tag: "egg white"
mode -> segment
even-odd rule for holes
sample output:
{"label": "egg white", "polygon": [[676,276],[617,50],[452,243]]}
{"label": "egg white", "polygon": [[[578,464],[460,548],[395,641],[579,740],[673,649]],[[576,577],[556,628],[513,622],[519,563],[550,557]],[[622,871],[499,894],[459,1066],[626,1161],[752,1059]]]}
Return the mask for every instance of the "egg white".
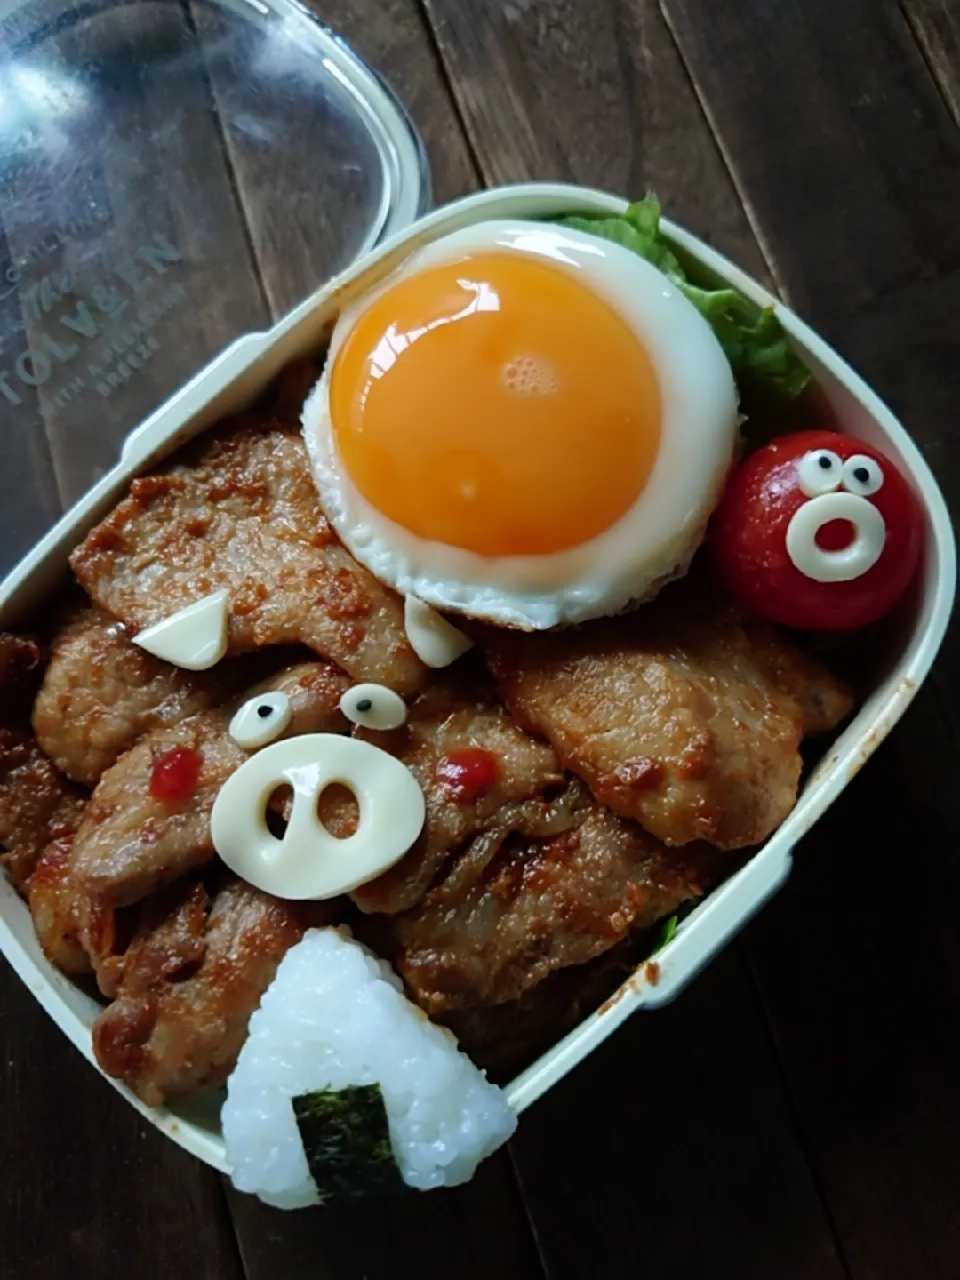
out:
{"label": "egg white", "polygon": [[[684,573],[702,538],[733,456],[737,435],[737,396],[731,368],[711,328],[696,309],[658,269],[628,249],[588,234],[536,222],[488,221],[455,233],[413,252],[399,270],[341,314],[334,330],[323,375],[303,408],[304,433],[322,503],[343,544],[383,583],[441,609],[524,629],[544,629],[614,613],[654,595],[664,583]],[[339,461],[330,417],[329,372],[340,345],[366,307],[393,284],[417,272],[470,254],[495,251],[545,258],[579,278],[627,321],[645,347],[659,382],[662,411],[660,448],[649,479],[638,499],[615,524],[583,545],[549,555],[489,557],[418,537],[378,512],[357,490]]]}

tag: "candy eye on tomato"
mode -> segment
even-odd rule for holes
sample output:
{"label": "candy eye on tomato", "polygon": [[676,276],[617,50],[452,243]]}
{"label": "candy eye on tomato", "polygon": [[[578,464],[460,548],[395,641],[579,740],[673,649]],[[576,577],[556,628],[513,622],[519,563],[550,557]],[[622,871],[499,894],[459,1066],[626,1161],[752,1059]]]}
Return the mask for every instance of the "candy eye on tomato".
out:
{"label": "candy eye on tomato", "polygon": [[875,459],[862,454],[856,454],[845,462],[843,468],[843,485],[849,492],[862,496],[871,496],[882,487],[884,479],[883,471]]}
{"label": "candy eye on tomato", "polygon": [[920,502],[896,466],[873,446],[830,431],[808,431],[776,439],[750,456],[732,473],[711,525],[710,542],[716,567],[729,592],[748,610],[778,624],[801,629],[841,631],[866,626],[887,614],[906,591],[916,571],[923,543],[924,517]]}
{"label": "candy eye on tomato", "polygon": [[843,479],[843,464],[839,456],[831,450],[822,449],[810,451],[798,460],[797,467],[797,481],[801,490],[806,496],[812,497],[838,489]]}

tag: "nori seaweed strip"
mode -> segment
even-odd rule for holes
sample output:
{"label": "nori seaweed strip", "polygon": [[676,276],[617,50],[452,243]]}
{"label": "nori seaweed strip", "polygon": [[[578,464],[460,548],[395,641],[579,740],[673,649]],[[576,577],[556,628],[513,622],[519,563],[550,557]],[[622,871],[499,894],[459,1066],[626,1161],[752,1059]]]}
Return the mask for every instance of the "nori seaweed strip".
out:
{"label": "nori seaweed strip", "polygon": [[356,1200],[366,1196],[400,1191],[406,1189],[391,1147],[386,1109],[379,1085],[364,1085],[335,1090],[320,1090],[296,1097],[291,1101],[309,1167],[322,1203],[333,1199]]}

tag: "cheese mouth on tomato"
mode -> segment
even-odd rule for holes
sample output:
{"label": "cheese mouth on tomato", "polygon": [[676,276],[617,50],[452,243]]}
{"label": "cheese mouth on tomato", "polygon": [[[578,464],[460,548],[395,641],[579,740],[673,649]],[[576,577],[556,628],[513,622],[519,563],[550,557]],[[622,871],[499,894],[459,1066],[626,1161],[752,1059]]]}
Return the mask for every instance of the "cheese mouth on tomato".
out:
{"label": "cheese mouth on tomato", "polygon": [[811,630],[850,630],[876,623],[898,603],[916,573],[923,545],[924,517],[920,502],[894,463],[870,444],[830,431],[811,430],[776,439],[747,458],[732,475],[712,523],[711,541],[715,563],[729,592],[752,612],[785,626]]}

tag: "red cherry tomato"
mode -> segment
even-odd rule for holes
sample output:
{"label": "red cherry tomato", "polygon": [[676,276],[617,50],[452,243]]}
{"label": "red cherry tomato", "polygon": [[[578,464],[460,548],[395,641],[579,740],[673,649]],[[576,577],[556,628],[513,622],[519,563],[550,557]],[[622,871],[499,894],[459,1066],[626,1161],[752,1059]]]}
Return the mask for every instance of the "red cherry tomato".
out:
{"label": "red cherry tomato", "polygon": [[441,758],[437,765],[437,776],[451,797],[462,802],[473,802],[491,790],[501,778],[503,772],[501,760],[494,753],[482,748],[463,748]]}
{"label": "red cherry tomato", "polygon": [[190,798],[196,791],[202,765],[202,757],[196,749],[185,747],[173,747],[159,753],[154,757],[149,784],[150,795],[155,799],[168,804],[176,804]]}
{"label": "red cherry tomato", "polygon": [[924,516],[919,500],[894,464],[873,446],[833,432],[814,430],[778,438],[749,456],[732,474],[712,522],[710,538],[716,566],[730,593],[752,612],[785,626],[815,630],[846,630],[866,626],[889,612],[908,586],[916,570],[923,540]]}

